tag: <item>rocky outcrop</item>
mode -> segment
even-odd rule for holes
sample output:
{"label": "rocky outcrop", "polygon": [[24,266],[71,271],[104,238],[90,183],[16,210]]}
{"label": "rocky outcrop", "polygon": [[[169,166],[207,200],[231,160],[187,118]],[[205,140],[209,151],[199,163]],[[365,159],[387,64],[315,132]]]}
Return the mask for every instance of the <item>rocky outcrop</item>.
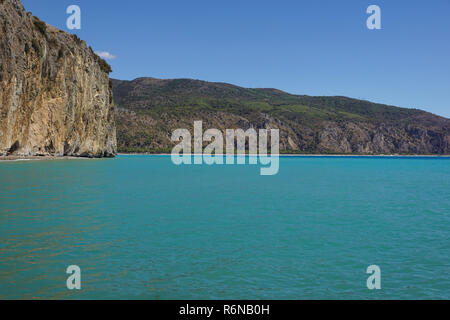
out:
{"label": "rocky outcrop", "polygon": [[110,69],[107,63],[100,59],[86,43],[77,37],[57,29],[41,21],[25,10],[19,0],[0,0],[0,155],[10,154],[24,156],[64,156],[107,157],[114,156],[116,152],[116,136],[112,89],[109,78]]}
{"label": "rocky outcrop", "polygon": [[447,127],[429,127],[425,126],[419,122],[414,124],[388,123],[384,123],[377,125],[367,122],[358,122],[340,123],[326,122],[319,134],[319,140],[318,149],[327,152],[366,154],[427,154],[446,155],[450,154],[450,129],[449,122],[447,122]]}

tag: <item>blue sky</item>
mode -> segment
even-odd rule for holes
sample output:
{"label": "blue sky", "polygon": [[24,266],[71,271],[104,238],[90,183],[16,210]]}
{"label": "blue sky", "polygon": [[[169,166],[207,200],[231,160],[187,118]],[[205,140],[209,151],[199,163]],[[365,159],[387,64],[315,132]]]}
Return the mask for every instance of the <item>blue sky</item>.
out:
{"label": "blue sky", "polygon": [[[117,57],[109,62],[114,70],[110,77],[128,80],[145,76],[160,78],[188,78],[231,83],[246,87],[273,87],[297,94],[320,95],[342,95],[405,107],[416,107],[450,118],[450,0],[416,1],[312,0],[278,1],[252,0],[163,0],[159,1],[147,0],[114,1],[100,0],[21,0],[26,9],[51,24],[69,32],[76,33],[97,51],[106,51]],[[74,32],[66,28],[66,8],[74,3],[82,9],[82,29]],[[372,4],[380,6],[382,17],[382,30],[368,30],[366,8]]]}

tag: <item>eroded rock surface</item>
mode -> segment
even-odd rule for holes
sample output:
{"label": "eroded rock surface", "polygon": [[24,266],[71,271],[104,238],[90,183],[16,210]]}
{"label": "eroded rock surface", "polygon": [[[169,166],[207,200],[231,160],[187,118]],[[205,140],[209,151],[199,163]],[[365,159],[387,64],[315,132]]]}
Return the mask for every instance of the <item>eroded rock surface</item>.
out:
{"label": "eroded rock surface", "polygon": [[55,28],[39,20],[26,11],[19,0],[0,0],[0,155],[37,156],[61,156],[110,157],[116,154],[116,136],[112,89],[109,78],[109,66],[95,54],[85,42],[72,35]]}

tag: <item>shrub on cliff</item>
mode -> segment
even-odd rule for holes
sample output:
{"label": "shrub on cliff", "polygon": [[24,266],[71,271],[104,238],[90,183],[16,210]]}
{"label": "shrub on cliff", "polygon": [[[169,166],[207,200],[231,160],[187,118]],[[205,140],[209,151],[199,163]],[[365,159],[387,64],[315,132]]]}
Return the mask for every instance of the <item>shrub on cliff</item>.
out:
{"label": "shrub on cliff", "polygon": [[42,21],[38,18],[34,16],[34,20],[33,22],[36,29],[44,35],[46,35],[47,27],[46,23]]}
{"label": "shrub on cliff", "polygon": [[71,35],[76,44],[80,45],[82,44],[82,40],[75,34],[73,34]]}
{"label": "shrub on cliff", "polygon": [[112,68],[111,67],[106,61],[97,55],[95,54],[96,59],[102,71],[103,71],[109,74],[110,73],[112,72]]}

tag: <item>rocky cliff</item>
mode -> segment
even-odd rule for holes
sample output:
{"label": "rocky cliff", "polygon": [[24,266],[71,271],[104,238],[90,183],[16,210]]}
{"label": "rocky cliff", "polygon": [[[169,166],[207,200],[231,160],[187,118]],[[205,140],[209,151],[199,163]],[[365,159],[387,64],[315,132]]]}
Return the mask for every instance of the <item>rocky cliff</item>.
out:
{"label": "rocky cliff", "polygon": [[344,97],[316,97],[293,95],[274,89],[248,89],[224,83],[215,83],[186,79],[163,80],[151,78],[140,78],[132,81],[113,80],[113,89],[116,102],[118,106],[116,115],[119,150],[125,152],[169,152],[174,145],[170,138],[173,131],[178,128],[188,128],[192,133],[194,120],[203,120],[204,128],[230,129],[267,128],[280,128],[280,151],[286,153],[391,154],[450,154],[450,120],[420,110],[401,108]]}
{"label": "rocky cliff", "polygon": [[109,78],[110,66],[98,57],[87,44],[76,36],[57,29],[43,22],[25,10],[19,0],[0,0],[0,155],[13,154],[23,156],[43,155],[60,156],[109,157],[116,153],[116,136],[112,89]]}

